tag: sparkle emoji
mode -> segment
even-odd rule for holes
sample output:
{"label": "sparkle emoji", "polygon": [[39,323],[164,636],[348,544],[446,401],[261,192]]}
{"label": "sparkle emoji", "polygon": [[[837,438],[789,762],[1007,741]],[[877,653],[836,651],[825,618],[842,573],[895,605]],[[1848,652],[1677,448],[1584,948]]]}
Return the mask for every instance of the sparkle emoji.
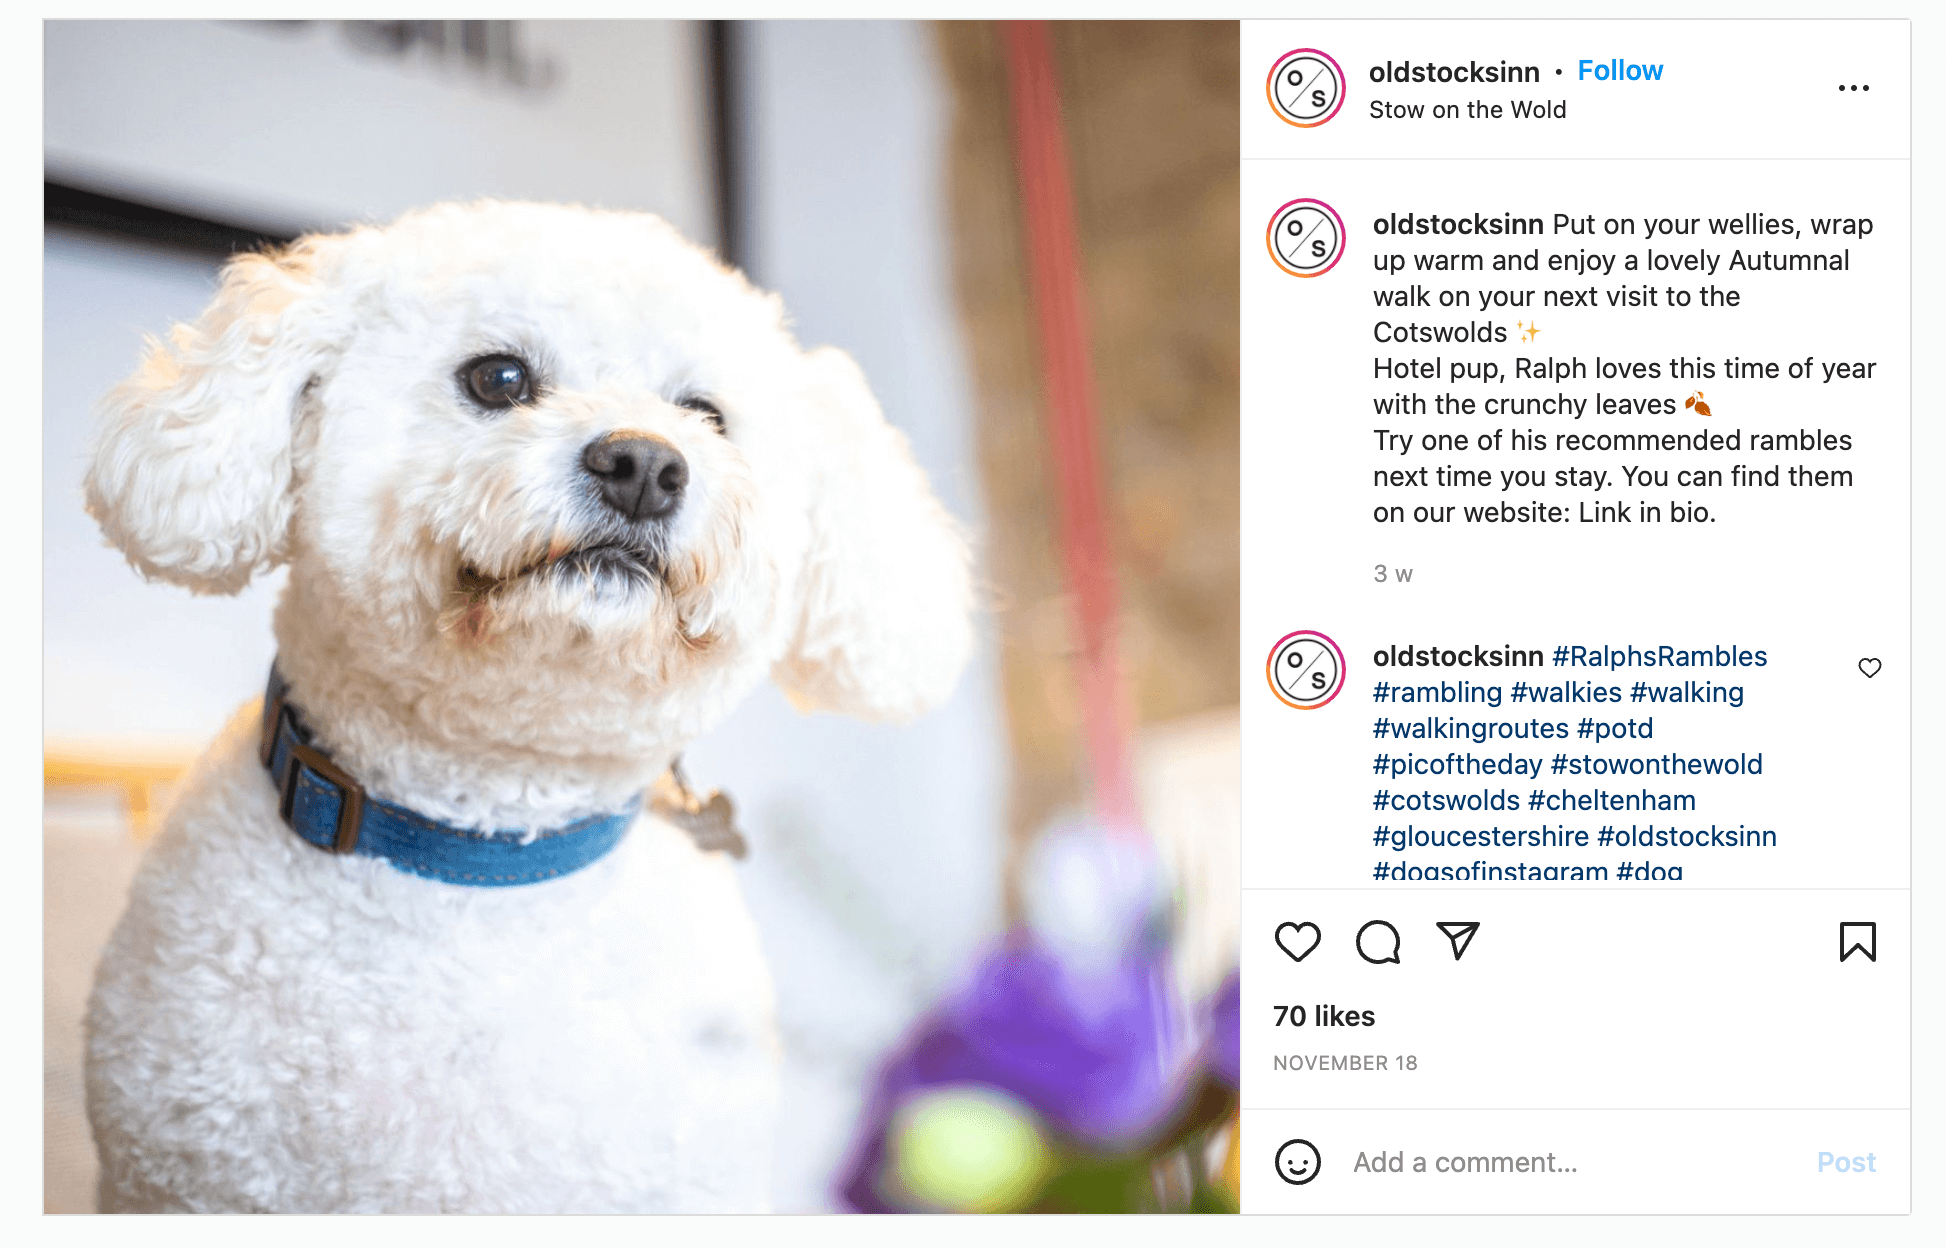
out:
{"label": "sparkle emoji", "polygon": [[1535,336],[1540,332],[1539,327],[1534,324],[1527,324],[1523,326],[1522,322],[1516,321],[1517,328],[1523,328],[1522,341],[1533,341]]}
{"label": "sparkle emoji", "polygon": [[1702,392],[1698,391],[1685,401],[1684,408],[1692,408],[1700,415],[1707,417],[1711,415],[1711,411],[1709,407],[1703,400]]}

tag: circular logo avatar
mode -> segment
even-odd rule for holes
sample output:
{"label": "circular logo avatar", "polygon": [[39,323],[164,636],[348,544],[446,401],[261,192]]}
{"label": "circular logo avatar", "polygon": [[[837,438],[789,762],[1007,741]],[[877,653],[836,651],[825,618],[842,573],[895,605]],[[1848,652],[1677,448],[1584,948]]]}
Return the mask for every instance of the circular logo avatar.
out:
{"label": "circular logo avatar", "polygon": [[1299,709],[1316,709],[1330,702],[1341,691],[1345,678],[1345,662],[1342,652],[1334,641],[1322,633],[1310,630],[1300,630],[1281,638],[1271,652],[1266,672],[1272,690],[1283,704]]}
{"label": "circular logo avatar", "polygon": [[1328,271],[1341,259],[1345,244],[1345,232],[1342,220],[1332,207],[1320,200],[1305,198],[1291,201],[1279,208],[1272,218],[1267,234],[1267,242],[1272,258],[1283,271],[1297,277],[1316,277]]}
{"label": "circular logo avatar", "polygon": [[1321,1156],[1313,1143],[1303,1139],[1292,1139],[1283,1144],[1276,1155],[1275,1166],[1279,1178],[1292,1185],[1304,1185],[1314,1180],[1321,1169]]}
{"label": "circular logo avatar", "polygon": [[1317,49],[1303,48],[1286,53],[1275,62],[1266,83],[1267,96],[1275,114],[1288,124],[1302,128],[1311,128],[1324,124],[1337,114],[1344,101],[1344,77],[1341,67],[1327,54]]}

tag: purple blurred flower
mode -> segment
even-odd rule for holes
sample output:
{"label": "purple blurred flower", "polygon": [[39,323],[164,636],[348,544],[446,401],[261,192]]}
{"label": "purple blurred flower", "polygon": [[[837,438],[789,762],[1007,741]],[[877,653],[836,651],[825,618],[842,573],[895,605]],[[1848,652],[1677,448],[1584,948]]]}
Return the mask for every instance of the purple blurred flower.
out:
{"label": "purple blurred flower", "polygon": [[906,1044],[883,1068],[863,1120],[861,1141],[841,1180],[840,1195],[863,1211],[894,1212],[900,1205],[879,1187],[887,1156],[887,1129],[903,1102],[917,1090],[948,1085],[978,1084],[1001,1089],[1036,1111],[1049,1131],[1083,1147],[1109,1152],[1130,1146],[1164,1123],[1181,1098],[1191,1072],[1192,1040],[1175,1004],[1165,947],[1145,942],[1111,962],[1063,959],[1023,934],[979,964],[967,986],[922,1021]]}
{"label": "purple blurred flower", "polygon": [[1234,1089],[1240,1089],[1240,973],[1232,971],[1211,999],[1209,1007],[1210,1032],[1205,1051],[1205,1063],[1212,1074]]}

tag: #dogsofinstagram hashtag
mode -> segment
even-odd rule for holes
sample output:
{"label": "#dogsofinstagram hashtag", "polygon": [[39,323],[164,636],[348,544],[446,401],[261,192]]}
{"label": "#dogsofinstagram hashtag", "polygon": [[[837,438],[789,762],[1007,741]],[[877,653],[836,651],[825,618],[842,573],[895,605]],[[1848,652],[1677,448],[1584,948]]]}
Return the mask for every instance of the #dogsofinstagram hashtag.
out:
{"label": "#dogsofinstagram hashtag", "polygon": [[245,707],[186,777],[99,965],[87,1016],[87,1104],[101,1161],[102,1211],[564,1212],[758,1210],[767,1206],[779,1056],[771,982],[728,855],[698,825],[721,805],[691,799],[671,766],[767,677],[801,708],[900,720],[942,702],[969,656],[972,600],[966,543],[847,355],[798,347],[779,304],[651,216],[534,203],[448,205],[230,260],[207,312],[150,344],[137,372],[104,400],[85,495],[105,535],[144,576],[219,595],[287,565],[266,702]]}

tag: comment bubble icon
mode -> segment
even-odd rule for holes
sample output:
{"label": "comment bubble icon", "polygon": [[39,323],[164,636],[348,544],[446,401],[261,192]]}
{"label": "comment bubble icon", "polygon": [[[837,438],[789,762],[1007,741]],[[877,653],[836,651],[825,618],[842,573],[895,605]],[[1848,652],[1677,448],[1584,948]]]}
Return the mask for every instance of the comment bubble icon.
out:
{"label": "comment bubble icon", "polygon": [[1356,940],[1357,951],[1364,960],[1373,964],[1400,964],[1400,934],[1392,924],[1383,920],[1372,920],[1359,929]]}

